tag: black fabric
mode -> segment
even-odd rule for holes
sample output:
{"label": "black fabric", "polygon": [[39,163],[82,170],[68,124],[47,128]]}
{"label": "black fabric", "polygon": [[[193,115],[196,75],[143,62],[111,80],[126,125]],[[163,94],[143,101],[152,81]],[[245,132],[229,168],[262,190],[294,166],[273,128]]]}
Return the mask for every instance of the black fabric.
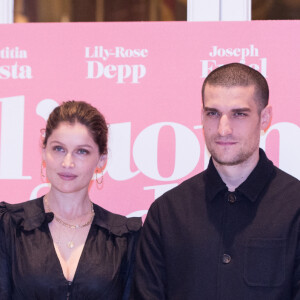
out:
{"label": "black fabric", "polygon": [[207,169],[158,198],[151,206],[142,231],[137,253],[135,278],[132,299],[163,300],[213,300],[217,299],[228,300],[264,300],[268,299],[277,300],[300,299],[300,249],[299,236],[300,214],[300,181],[275,167],[262,150],[260,150],[260,159],[256,167],[248,177],[235,191],[230,193],[218,173],[211,159]]}
{"label": "black fabric", "polygon": [[103,299],[107,300],[114,299],[127,299],[129,295],[136,244],[141,226],[141,218],[128,218],[111,213],[94,204],[95,215],[72,283],[68,282],[64,277],[61,266],[55,251],[48,225],[53,219],[53,213],[45,213],[42,198],[18,204],[0,203],[0,300],[6,300],[11,299],[16,300],[53,299],[57,300],[66,299],[69,292],[69,300],[78,299]]}

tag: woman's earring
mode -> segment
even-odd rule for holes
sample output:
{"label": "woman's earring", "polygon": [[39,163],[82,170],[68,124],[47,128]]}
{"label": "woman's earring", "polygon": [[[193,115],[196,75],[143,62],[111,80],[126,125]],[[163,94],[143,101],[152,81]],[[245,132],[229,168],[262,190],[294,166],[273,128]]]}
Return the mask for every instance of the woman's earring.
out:
{"label": "woman's earring", "polygon": [[98,176],[99,172],[98,170],[99,170],[97,167],[96,172],[96,182],[98,187],[102,187],[101,186],[103,183],[103,170],[101,170],[101,176],[99,180]]}
{"label": "woman's earring", "polygon": [[42,161],[41,166],[41,177],[44,178],[47,176],[44,174],[44,170],[46,167],[45,161]]}

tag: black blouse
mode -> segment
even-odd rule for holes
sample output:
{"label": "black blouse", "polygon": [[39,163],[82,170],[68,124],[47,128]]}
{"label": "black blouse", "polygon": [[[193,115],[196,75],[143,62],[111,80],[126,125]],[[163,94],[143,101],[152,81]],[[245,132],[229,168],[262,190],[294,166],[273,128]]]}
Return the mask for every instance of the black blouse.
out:
{"label": "black blouse", "polygon": [[57,300],[92,299],[99,300],[128,299],[136,245],[141,225],[141,218],[129,218],[111,213],[94,204],[95,216],[88,235],[73,281],[69,283],[65,278],[59,260],[56,253],[48,225],[53,219],[53,213],[45,213],[42,197],[35,200],[17,204],[0,203],[0,300],[12,299],[16,300],[53,299]]}

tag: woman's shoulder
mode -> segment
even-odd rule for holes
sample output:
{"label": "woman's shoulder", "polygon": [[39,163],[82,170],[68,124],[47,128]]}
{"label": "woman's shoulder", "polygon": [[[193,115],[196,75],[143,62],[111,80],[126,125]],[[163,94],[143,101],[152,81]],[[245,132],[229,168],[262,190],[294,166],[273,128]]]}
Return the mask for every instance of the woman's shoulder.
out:
{"label": "woman's shoulder", "polygon": [[12,204],[5,202],[0,202],[0,222],[4,224],[13,224],[17,226],[22,225],[26,227],[27,221],[38,216],[44,213],[43,206],[42,197],[37,199],[36,199],[14,204]]}
{"label": "woman's shoulder", "polygon": [[6,221],[10,219],[15,216],[19,216],[24,215],[24,206],[26,202],[19,203],[15,204],[11,204],[6,202],[0,202],[0,219],[4,221],[4,220]]}
{"label": "woman's shoulder", "polygon": [[101,207],[96,204],[93,204],[95,213],[93,224],[95,224],[101,227],[107,229],[111,233],[115,235],[120,236],[127,234],[132,234],[139,231],[142,226],[142,220],[138,217],[134,217],[128,218],[124,216],[117,214],[111,212]]}

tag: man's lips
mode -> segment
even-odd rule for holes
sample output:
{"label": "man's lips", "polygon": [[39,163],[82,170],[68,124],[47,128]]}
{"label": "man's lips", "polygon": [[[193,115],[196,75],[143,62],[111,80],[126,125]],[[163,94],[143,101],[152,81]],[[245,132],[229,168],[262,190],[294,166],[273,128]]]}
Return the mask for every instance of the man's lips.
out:
{"label": "man's lips", "polygon": [[234,145],[238,142],[230,141],[216,141],[216,144],[223,146],[229,146]]}
{"label": "man's lips", "polygon": [[73,180],[77,178],[77,175],[71,173],[67,173],[61,172],[63,173],[58,173],[58,176],[62,179],[68,181],[69,181]]}

